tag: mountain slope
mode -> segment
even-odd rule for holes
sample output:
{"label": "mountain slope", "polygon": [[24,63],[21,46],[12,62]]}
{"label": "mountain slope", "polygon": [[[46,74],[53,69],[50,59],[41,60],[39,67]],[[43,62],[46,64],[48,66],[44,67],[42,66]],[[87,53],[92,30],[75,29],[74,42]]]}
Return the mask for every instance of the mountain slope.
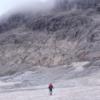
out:
{"label": "mountain slope", "polygon": [[51,67],[61,65],[65,65],[73,63],[71,62],[84,61],[88,61],[93,65],[91,66],[96,66],[100,65],[99,61],[100,55],[100,44],[99,46],[100,40],[100,33],[99,35],[100,29],[100,22],[99,18],[100,16],[99,12],[94,9],[81,10],[75,9],[71,9],[73,10],[60,11],[55,13],[51,12],[47,14],[38,14],[34,15],[30,14],[19,14],[21,13],[14,14],[5,19],[1,21],[0,22],[0,70],[1,68],[0,75],[2,75],[13,74],[20,71],[31,70],[35,70],[33,69],[37,67],[35,66],[42,66]]}

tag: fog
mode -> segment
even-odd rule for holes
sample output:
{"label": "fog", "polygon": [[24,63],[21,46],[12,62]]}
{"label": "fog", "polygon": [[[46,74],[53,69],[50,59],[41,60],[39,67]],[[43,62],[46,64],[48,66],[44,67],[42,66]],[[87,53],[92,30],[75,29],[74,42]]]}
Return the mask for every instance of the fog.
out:
{"label": "fog", "polygon": [[31,11],[44,10],[51,9],[54,5],[54,1],[56,0],[0,0],[0,16],[7,13],[8,12],[18,10],[22,11],[20,10],[33,10]]}

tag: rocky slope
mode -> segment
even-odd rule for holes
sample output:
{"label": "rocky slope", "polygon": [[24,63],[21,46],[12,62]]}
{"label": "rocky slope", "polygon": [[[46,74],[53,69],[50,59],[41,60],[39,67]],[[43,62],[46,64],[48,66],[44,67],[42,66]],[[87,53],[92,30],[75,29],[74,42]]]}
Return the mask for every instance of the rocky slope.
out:
{"label": "rocky slope", "polygon": [[47,14],[28,15],[22,14],[15,14],[4,20],[0,21],[0,75],[10,74],[14,74],[15,72],[27,70],[33,70],[38,66],[44,66],[49,67],[61,65],[65,65],[78,61],[90,61],[93,66],[97,66],[100,65],[99,61],[100,57],[100,22],[99,18],[100,16],[99,11],[93,8],[85,10],[81,9],[77,9],[65,10],[54,13],[54,12]]}

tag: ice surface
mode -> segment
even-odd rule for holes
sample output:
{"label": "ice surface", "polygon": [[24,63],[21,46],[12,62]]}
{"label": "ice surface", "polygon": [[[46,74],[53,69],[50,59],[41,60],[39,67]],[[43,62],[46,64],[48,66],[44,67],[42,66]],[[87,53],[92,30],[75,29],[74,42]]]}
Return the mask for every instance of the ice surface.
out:
{"label": "ice surface", "polygon": [[0,93],[0,100],[100,100],[100,87],[74,87],[72,88],[55,88],[54,92],[52,96],[49,96],[48,90],[46,89],[34,90],[30,90],[18,91],[10,92]]}
{"label": "ice surface", "polygon": [[[86,62],[82,62],[80,63],[73,63],[73,66],[68,68],[69,67],[63,66],[65,67],[48,68],[42,68],[44,69],[39,68],[39,70],[33,72],[29,71],[28,71],[18,74],[12,76],[8,76],[0,78],[0,100],[100,100],[100,71],[96,71],[95,73],[96,68],[96,66],[94,71],[94,68],[89,69],[85,69],[84,66],[84,65],[88,64]],[[51,97],[49,94],[48,87],[48,83],[53,81],[54,87],[53,95]],[[90,70],[92,72],[93,70],[93,73],[89,74]],[[78,70],[75,66],[79,67]]]}

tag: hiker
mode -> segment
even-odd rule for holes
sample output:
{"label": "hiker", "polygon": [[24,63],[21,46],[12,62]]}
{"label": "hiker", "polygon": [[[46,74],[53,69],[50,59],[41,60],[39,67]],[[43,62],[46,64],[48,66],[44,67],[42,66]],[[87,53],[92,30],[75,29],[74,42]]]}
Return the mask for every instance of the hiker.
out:
{"label": "hiker", "polygon": [[53,86],[51,82],[48,87],[50,94],[51,95],[52,95],[52,91],[54,87]]}

